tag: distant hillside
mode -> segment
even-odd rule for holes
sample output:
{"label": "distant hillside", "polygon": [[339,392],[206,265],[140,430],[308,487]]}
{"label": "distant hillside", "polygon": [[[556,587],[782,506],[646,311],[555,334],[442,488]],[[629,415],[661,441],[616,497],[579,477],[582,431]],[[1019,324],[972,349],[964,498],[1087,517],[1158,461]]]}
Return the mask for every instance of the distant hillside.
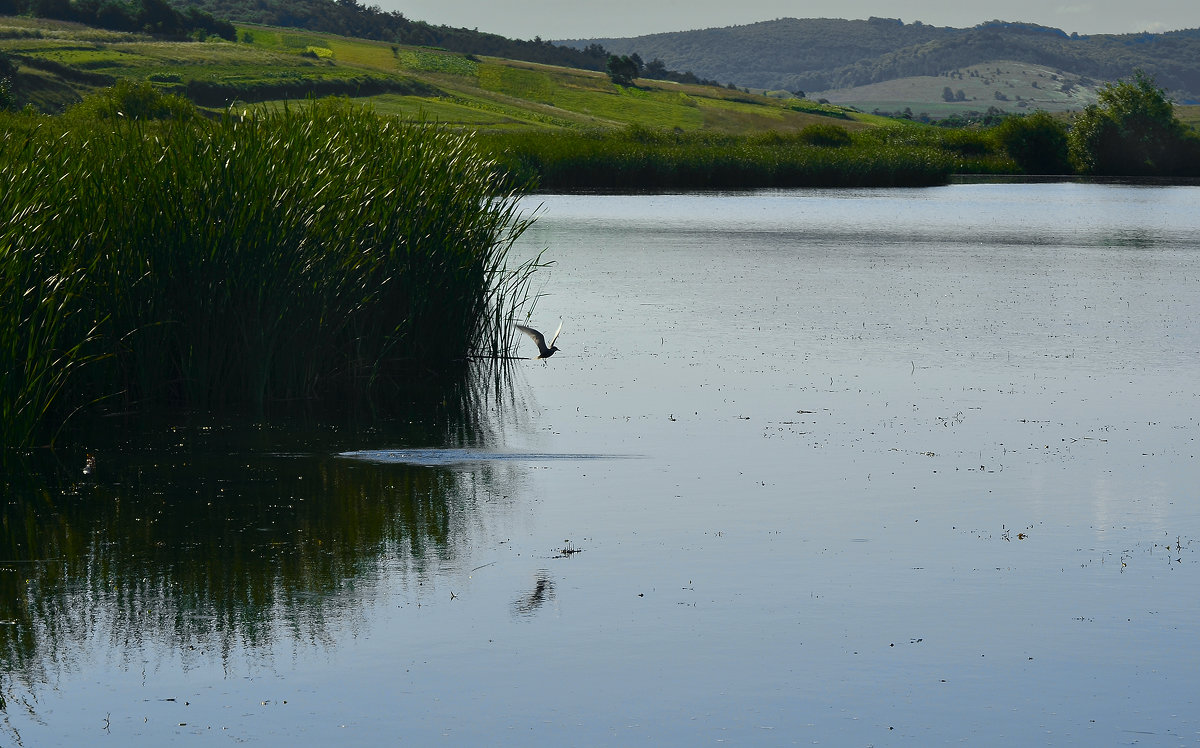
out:
{"label": "distant hillside", "polygon": [[873,17],[866,21],[822,19],[782,19],[743,26],[659,34],[631,38],[570,40],[559,43],[577,48],[597,43],[617,54],[637,53],[645,60],[661,59],[669,68],[693,70],[697,75],[753,88],[809,92],[849,88],[914,76],[937,76],[950,71],[998,60],[1018,61],[1106,81],[1126,77],[1139,68],[1150,74],[1181,103],[1200,103],[1200,29],[1151,34],[1077,36],[1043,26],[995,21],[967,29],[944,28]]}
{"label": "distant hillside", "polygon": [[691,70],[699,75],[721,81],[770,90],[820,89],[836,87],[825,84],[828,71],[869,59],[874,59],[903,47],[925,44],[940,38],[947,38],[954,30],[916,24],[904,24],[892,19],[872,19],[868,21],[787,18],[741,26],[655,34],[631,38],[568,40],[558,43],[578,48],[597,43],[617,54],[637,53],[645,60],[661,59],[668,67]]}
{"label": "distant hillside", "polygon": [[61,112],[97,90],[123,81],[148,82],[161,91],[184,96],[201,106],[220,112],[228,105],[278,107],[285,102],[332,95],[357,97],[382,114],[417,117],[445,126],[482,132],[552,132],[620,130],[632,125],[650,132],[747,135],[769,133],[784,137],[819,123],[856,131],[883,122],[882,118],[808,100],[766,97],[728,88],[640,79],[637,86],[618,86],[601,72],[335,35],[299,29],[251,25],[237,26],[234,43],[215,36],[170,40],[141,33],[105,30],[69,22],[23,16],[0,16],[0,73],[15,109],[28,105],[41,112]]}
{"label": "distant hillside", "polygon": [[486,55],[518,60],[601,71],[605,68],[607,53],[600,48],[580,49],[553,44],[538,38],[527,41],[461,28],[434,25],[409,19],[397,11],[385,12],[376,5],[361,5],[355,0],[222,0],[170,0],[173,6],[183,9],[195,8],[229,21],[299,29],[399,44],[435,47],[466,54]]}
{"label": "distant hillside", "polygon": [[948,71],[938,76],[912,76],[848,88],[809,93],[811,97],[860,110],[911,117],[922,121],[952,119],[956,116],[975,119],[999,112],[1029,112],[1039,110],[1054,112],[1079,111],[1098,100],[1099,83],[1093,79],[1068,74],[1056,68],[1009,60],[997,60]]}

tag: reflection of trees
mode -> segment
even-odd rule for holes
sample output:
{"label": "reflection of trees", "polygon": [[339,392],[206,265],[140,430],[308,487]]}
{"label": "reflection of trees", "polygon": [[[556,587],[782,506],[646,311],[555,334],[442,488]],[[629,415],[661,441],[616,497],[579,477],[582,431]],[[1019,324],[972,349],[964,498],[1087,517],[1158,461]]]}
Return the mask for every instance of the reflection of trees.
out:
{"label": "reflection of trees", "polygon": [[[31,698],[69,660],[72,649],[99,644],[126,652],[151,642],[189,658],[202,652],[228,659],[237,648],[264,649],[282,637],[302,642],[328,642],[332,619],[355,614],[374,599],[381,578],[412,586],[458,555],[468,542],[484,530],[472,508],[492,494],[492,486],[510,479],[511,464],[486,465],[470,472],[417,466],[373,464],[336,458],[338,450],[364,445],[343,430],[281,431],[254,427],[165,429],[127,441],[120,449],[97,450],[95,472],[83,476],[84,450],[57,456],[6,457],[0,480],[0,695],[9,711]],[[405,423],[398,443],[444,443],[445,434],[477,444],[479,432],[458,422],[436,441]],[[367,438],[377,443],[384,438],[373,426]]]}

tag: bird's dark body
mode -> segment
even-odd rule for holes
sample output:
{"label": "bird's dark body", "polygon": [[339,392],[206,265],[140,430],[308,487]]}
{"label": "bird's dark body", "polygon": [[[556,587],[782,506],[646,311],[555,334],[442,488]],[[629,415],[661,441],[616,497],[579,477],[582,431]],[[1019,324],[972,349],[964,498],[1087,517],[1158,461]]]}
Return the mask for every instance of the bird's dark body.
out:
{"label": "bird's dark body", "polygon": [[559,327],[549,345],[546,344],[545,338],[540,332],[533,328],[519,324],[515,325],[518,330],[527,335],[538,345],[539,354],[534,360],[547,359],[559,350],[555,344],[557,338],[561,331],[562,327],[561,322]]}

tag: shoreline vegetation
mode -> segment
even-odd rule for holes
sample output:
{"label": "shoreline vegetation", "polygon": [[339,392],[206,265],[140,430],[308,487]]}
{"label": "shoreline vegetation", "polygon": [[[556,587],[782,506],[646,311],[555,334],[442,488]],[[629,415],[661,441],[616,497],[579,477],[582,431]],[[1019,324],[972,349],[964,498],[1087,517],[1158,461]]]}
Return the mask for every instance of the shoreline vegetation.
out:
{"label": "shoreline vegetation", "polygon": [[852,133],[839,125],[815,125],[790,133],[771,132],[755,135],[736,135],[663,131],[634,126],[623,130],[562,133],[510,133],[481,135],[481,142],[514,182],[535,185],[540,192],[604,191],[639,192],[662,190],[711,190],[801,187],[871,187],[928,186],[948,183],[951,174],[964,170],[986,173],[1013,173],[1016,167],[1007,156],[988,147],[985,138],[970,135],[966,137],[906,127],[864,129]]}
{"label": "shoreline vegetation", "polygon": [[91,408],[122,412],[170,409],[264,411],[295,401],[354,401],[365,397],[402,395],[424,382],[457,382],[469,371],[468,354],[498,360],[512,345],[511,321],[529,300],[528,283],[540,260],[510,265],[507,251],[530,221],[518,212],[516,190],[498,189],[492,162],[478,156],[470,135],[380,115],[344,100],[328,100],[272,111],[229,113],[213,121],[200,116],[188,101],[156,93],[149,85],[123,83],[59,118],[0,117],[0,170],[13,177],[0,198],[0,371],[0,423],[6,448],[46,443],[73,412]]}
{"label": "shoreline vegetation", "polygon": [[698,190],[795,187],[915,187],[947,184],[957,175],[1160,179],[1186,183],[1200,176],[1200,134],[1180,121],[1164,90],[1139,70],[1132,78],[1101,87],[1097,104],[1089,106],[1068,122],[1045,112],[1005,117],[987,127],[934,127],[902,122],[851,130],[835,123],[810,124],[796,131],[735,135],[705,131],[693,132],[657,130],[634,125],[621,130],[556,133],[529,132],[485,134],[481,140],[512,179],[549,191],[597,191]]}

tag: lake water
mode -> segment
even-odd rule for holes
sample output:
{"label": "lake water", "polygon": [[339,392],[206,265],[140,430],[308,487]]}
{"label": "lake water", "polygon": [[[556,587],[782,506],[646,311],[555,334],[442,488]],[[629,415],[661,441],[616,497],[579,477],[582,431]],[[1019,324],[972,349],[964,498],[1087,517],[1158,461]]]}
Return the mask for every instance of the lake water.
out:
{"label": "lake water", "polygon": [[641,196],[539,196],[540,218],[517,249],[554,259],[531,323],[547,332],[565,320],[556,356],[518,364],[511,385],[466,416],[450,407],[408,422],[239,426],[201,420],[165,426],[138,442],[94,443],[95,469],[50,492],[18,480],[4,518],[0,745],[328,744],[693,745],[1198,745],[1200,732],[1200,189],[1069,184],[952,186],[938,189]]}

